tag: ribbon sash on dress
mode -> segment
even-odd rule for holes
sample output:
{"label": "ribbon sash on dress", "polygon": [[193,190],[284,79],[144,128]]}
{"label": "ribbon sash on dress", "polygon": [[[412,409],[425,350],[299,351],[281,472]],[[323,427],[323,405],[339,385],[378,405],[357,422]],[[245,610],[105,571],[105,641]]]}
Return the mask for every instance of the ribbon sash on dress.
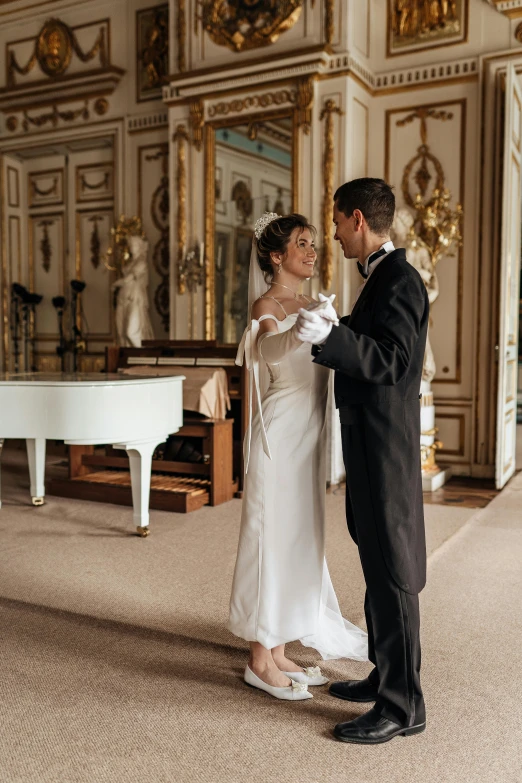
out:
{"label": "ribbon sash on dress", "polygon": [[260,321],[253,319],[251,323],[245,330],[238,348],[235,363],[241,367],[245,361],[249,376],[249,416],[248,427],[245,435],[243,451],[245,468],[245,475],[248,471],[251,449],[254,386],[255,387],[256,399],[260,420],[261,436],[264,452],[268,458],[272,460],[262,410],[260,382],[260,358],[257,343]]}

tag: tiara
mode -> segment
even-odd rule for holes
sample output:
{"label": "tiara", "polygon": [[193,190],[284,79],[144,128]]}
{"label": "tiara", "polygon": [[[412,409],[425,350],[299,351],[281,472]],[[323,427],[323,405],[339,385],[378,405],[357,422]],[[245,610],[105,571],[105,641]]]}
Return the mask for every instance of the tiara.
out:
{"label": "tiara", "polygon": [[261,236],[266,227],[274,220],[280,217],[282,217],[276,213],[272,212],[265,212],[256,222],[254,226],[254,233],[257,239],[260,239]]}

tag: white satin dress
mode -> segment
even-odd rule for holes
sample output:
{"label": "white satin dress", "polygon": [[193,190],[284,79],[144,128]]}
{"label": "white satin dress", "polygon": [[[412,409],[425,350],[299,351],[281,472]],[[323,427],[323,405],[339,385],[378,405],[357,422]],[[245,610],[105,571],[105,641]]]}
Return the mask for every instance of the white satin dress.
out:
{"label": "white satin dress", "polygon": [[[269,366],[269,388],[263,389],[263,372],[267,366],[257,350],[257,337],[260,321],[254,320],[245,331],[238,353],[237,363],[247,362],[250,380],[250,399],[255,394],[258,406],[245,437],[245,483],[239,541],[230,605],[229,630],[246,641],[258,641],[267,649],[296,640],[317,650],[324,659],[347,658],[367,661],[367,635],[342,617],[325,560],[325,500],[326,412],[329,370],[312,362],[309,343],[302,345],[277,365]],[[277,324],[279,333],[294,326],[297,315],[291,314]]]}

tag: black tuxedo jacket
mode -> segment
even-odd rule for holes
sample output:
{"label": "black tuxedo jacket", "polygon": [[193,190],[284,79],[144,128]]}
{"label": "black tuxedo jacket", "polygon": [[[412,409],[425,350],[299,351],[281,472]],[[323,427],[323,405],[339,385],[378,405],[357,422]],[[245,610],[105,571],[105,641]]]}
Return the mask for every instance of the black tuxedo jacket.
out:
{"label": "black tuxedo jacket", "polygon": [[[354,447],[345,450],[348,493],[352,482],[357,482],[351,494],[359,499],[348,516],[349,530],[357,543],[357,529],[373,520],[376,534],[375,546],[381,547],[390,574],[400,588],[412,594],[419,592],[425,584],[426,560],[420,457],[420,388],[429,317],[429,303],[425,286],[419,274],[407,261],[405,249],[396,249],[383,259],[371,275],[350,315],[342,319],[338,327],[334,326],[325,344],[313,348],[314,361],[335,370],[335,396],[342,426],[357,424],[362,437],[353,439]],[[361,496],[360,465],[365,465],[365,494]]]}

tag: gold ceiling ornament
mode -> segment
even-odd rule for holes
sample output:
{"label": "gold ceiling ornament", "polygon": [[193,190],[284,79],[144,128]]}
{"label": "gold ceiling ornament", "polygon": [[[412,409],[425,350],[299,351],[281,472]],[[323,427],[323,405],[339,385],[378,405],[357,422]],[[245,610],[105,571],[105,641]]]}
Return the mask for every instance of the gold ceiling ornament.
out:
{"label": "gold ceiling ornament", "polygon": [[325,120],[323,169],[324,175],[324,196],[322,214],[323,246],[321,269],[321,281],[325,289],[329,291],[333,278],[333,255],[331,230],[332,222],[334,167],[334,131],[333,114],[344,115],[342,109],[336,105],[335,101],[327,98],[320,116],[321,121]]}
{"label": "gold ceiling ornament", "polygon": [[99,33],[95,42],[89,51],[84,52],[80,46],[73,29],[59,19],[51,18],[44,25],[35,39],[33,52],[26,64],[22,67],[18,64],[15,53],[10,50],[8,58],[8,87],[15,87],[15,73],[25,76],[38,64],[43,73],[52,78],[62,76],[70,66],[73,51],[83,63],[87,63],[99,54],[100,65],[105,68],[108,64],[108,59],[104,28],[100,27]]}
{"label": "gold ceiling ornament", "polygon": [[304,0],[203,0],[201,14],[202,26],[214,43],[224,46],[235,52],[240,52],[269,45],[277,41],[280,35],[294,26],[302,11]]}
{"label": "gold ceiling ornament", "polygon": [[123,214],[120,214],[117,225],[110,230],[111,236],[110,244],[103,258],[104,264],[108,270],[117,272],[119,276],[131,256],[130,250],[128,244],[128,238],[133,235],[146,239],[142,226],[141,219],[135,216],[128,218]]}
{"label": "gold ceiling ornament", "polygon": [[273,106],[280,106],[288,103],[295,104],[297,100],[297,91],[293,89],[282,89],[277,91],[251,96],[244,98],[238,98],[227,102],[223,101],[210,106],[208,112],[209,117],[212,118],[219,115],[238,114],[246,110],[254,108],[269,108]]}
{"label": "gold ceiling ornament", "polygon": [[204,103],[202,99],[190,102],[190,119],[192,131],[192,141],[197,151],[200,152],[202,148],[203,142],[204,112]]}
{"label": "gold ceiling ornament", "polygon": [[413,175],[413,179],[416,185],[416,189],[425,203],[431,203],[431,199],[426,197],[434,176],[429,167],[433,167],[435,176],[435,182],[432,186],[433,194],[444,191],[445,177],[442,165],[439,160],[432,152],[427,142],[427,118],[446,121],[453,119],[453,113],[443,110],[438,110],[425,107],[421,107],[395,123],[399,127],[403,127],[416,119],[420,119],[420,128],[421,144],[417,149],[416,155],[406,164],[403,174],[401,186],[404,200],[409,206],[415,208],[416,198],[412,191],[411,175],[414,169],[418,165]]}
{"label": "gold ceiling ornament", "polygon": [[514,33],[515,37],[516,40],[520,43],[522,43],[522,22],[517,25],[517,26]]}
{"label": "gold ceiling ornament", "polygon": [[[177,264],[179,269],[183,264],[185,254],[187,239],[187,215],[186,210],[187,188],[186,151],[186,145],[189,139],[188,133],[184,124],[178,124],[175,132],[173,136],[173,140],[177,146],[177,170],[176,175],[177,197],[177,216],[176,220],[177,228]],[[178,277],[178,294],[185,294],[185,284],[182,278]]]}
{"label": "gold ceiling ornament", "polygon": [[296,120],[298,127],[302,127],[305,134],[309,135],[311,126],[312,110],[314,99],[314,85],[315,79],[312,75],[299,80],[297,86],[296,100],[297,114]]}

